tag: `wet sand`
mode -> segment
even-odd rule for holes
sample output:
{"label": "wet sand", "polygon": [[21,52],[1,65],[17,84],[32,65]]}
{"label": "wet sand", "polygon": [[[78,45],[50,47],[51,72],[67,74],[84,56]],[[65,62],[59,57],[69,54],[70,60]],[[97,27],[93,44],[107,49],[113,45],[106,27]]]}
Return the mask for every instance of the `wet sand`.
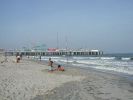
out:
{"label": "wet sand", "polygon": [[[110,72],[111,73],[98,71],[91,69],[84,69],[72,67],[73,68],[67,67],[67,70],[64,72],[55,72],[55,74],[60,74],[77,76],[81,76],[86,77],[80,81],[73,81],[62,84],[60,87],[57,87],[51,90],[52,91],[47,91],[47,93],[43,95],[38,95],[33,99],[31,100],[133,100],[133,80],[130,80],[129,77],[122,75]],[[130,77],[132,77],[131,75]]]}
{"label": "wet sand", "polygon": [[65,83],[59,87],[57,87],[54,89],[50,91],[47,91],[47,94],[43,95],[39,95],[37,96],[33,99],[31,100],[133,100],[133,81],[130,80],[130,81],[123,77],[118,76],[114,75],[112,75],[104,73],[88,72],[81,70],[79,70],[85,73],[83,74],[87,77],[81,81],[76,82],[76,81],[69,82]]}
{"label": "wet sand", "polygon": [[20,63],[16,63],[13,61],[15,61],[14,57],[8,57],[8,62],[2,63],[0,65],[0,100],[133,100],[133,81],[121,76],[113,74],[104,73],[92,70],[85,70],[83,69],[66,67],[64,72],[55,71],[53,72],[48,72],[49,67],[48,66],[41,63],[37,62],[30,61],[26,59],[21,61]]}

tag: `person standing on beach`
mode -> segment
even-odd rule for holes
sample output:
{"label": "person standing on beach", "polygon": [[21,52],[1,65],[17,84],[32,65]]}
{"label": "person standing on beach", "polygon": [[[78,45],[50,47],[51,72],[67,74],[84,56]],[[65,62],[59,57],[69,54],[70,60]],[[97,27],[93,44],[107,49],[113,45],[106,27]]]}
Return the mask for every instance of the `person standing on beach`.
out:
{"label": "person standing on beach", "polygon": [[41,54],[39,57],[39,58],[41,62]]}
{"label": "person standing on beach", "polygon": [[18,52],[16,55],[16,62],[19,63],[20,61],[20,56]]}
{"label": "person standing on beach", "polygon": [[50,57],[49,60],[48,66],[50,66],[50,71],[53,71],[53,62]]}

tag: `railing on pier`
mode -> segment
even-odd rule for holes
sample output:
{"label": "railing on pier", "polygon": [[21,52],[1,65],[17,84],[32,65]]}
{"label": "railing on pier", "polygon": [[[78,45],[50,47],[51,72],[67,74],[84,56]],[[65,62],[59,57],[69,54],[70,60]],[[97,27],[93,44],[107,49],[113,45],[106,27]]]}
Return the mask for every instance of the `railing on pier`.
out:
{"label": "railing on pier", "polygon": [[103,55],[103,52],[98,50],[91,50],[89,51],[49,51],[51,52],[47,51],[7,51],[6,53],[9,55],[15,55],[18,54],[16,53],[21,54],[25,56],[66,56],[64,55],[71,56],[92,56],[90,55],[94,56]]}

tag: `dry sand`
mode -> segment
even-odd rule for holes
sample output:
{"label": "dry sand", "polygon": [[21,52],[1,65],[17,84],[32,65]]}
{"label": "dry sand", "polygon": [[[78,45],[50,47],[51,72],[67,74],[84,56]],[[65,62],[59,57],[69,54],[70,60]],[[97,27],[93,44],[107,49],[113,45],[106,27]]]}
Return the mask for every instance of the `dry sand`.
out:
{"label": "dry sand", "polygon": [[[86,70],[75,68],[66,68],[66,72],[61,72],[57,71],[53,72],[52,73],[48,72],[48,66],[38,63],[31,61],[26,60],[22,60],[19,64],[14,62],[15,58],[13,57],[8,57],[8,62],[2,63],[0,65],[0,100],[133,100],[133,82],[132,80],[128,80],[126,77],[122,77],[114,74],[101,73],[96,71],[90,70]],[[0,60],[3,59],[2,56]]]}
{"label": "dry sand", "polygon": [[[8,62],[6,62],[0,63],[0,100],[29,100],[33,98],[37,95],[42,95],[46,94],[46,92],[51,90],[62,85],[64,83],[72,81],[79,81],[84,78],[81,76],[77,76],[61,74],[57,74],[49,72],[48,71],[49,67],[45,65],[39,64],[35,62],[23,60],[19,62],[21,63],[15,63],[15,57],[8,57]],[[0,57],[0,61],[3,61],[3,58],[5,57]]]}

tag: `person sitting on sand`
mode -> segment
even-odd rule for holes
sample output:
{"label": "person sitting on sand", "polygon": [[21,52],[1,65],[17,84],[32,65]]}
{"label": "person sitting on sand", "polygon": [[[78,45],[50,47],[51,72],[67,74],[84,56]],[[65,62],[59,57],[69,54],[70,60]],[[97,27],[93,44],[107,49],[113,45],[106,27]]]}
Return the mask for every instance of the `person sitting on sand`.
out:
{"label": "person sitting on sand", "polygon": [[60,71],[65,71],[64,67],[60,65],[59,64],[57,70]]}
{"label": "person sitting on sand", "polygon": [[50,71],[53,71],[53,62],[50,57],[49,60],[48,66],[50,66]]}

